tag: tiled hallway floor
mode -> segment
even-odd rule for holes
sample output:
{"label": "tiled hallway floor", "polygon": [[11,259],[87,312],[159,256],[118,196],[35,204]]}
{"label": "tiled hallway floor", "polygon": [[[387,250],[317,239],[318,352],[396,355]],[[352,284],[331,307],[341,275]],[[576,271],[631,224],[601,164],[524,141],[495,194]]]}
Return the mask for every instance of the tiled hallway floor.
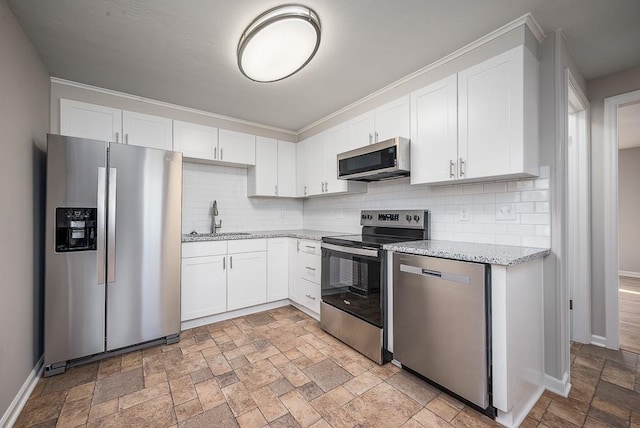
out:
{"label": "tiled hallway floor", "polygon": [[[499,425],[391,364],[378,366],[321,330],[317,322],[291,306],[184,331],[179,344],[160,346],[68,370],[64,375],[41,379],[18,419],[16,427],[88,426],[93,427],[137,426],[162,427],[309,427],[482,427]],[[572,381],[574,386],[568,400],[545,392],[523,426],[567,427],[575,425],[596,426],[640,426],[640,373],[637,354],[610,351],[595,347],[573,345]]]}

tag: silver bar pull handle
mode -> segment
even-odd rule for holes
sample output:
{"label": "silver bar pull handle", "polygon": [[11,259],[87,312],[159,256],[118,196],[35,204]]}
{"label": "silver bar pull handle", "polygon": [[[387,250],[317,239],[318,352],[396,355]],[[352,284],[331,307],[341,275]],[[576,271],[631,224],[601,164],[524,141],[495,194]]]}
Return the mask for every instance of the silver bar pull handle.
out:
{"label": "silver bar pull handle", "polygon": [[275,195],[278,195],[278,185],[275,185]]}
{"label": "silver bar pull handle", "polygon": [[369,144],[372,144],[373,138],[372,134],[370,132],[369,134]]}
{"label": "silver bar pull handle", "polygon": [[107,282],[110,283],[115,282],[116,274],[116,215],[117,211],[116,206],[117,172],[116,168],[109,168],[108,198],[107,207],[108,205],[107,224]]}
{"label": "silver bar pull handle", "polygon": [[325,181],[325,192],[328,192],[328,181]]}
{"label": "silver bar pull handle", "polygon": [[315,272],[316,269],[308,266],[304,267],[307,269]]}
{"label": "silver bar pull handle", "polygon": [[315,250],[316,248],[315,246],[309,245],[305,245],[305,247],[311,249]]}
{"label": "silver bar pull handle", "polygon": [[232,263],[232,256],[228,256],[230,257],[230,269],[232,269],[233,268]]}
{"label": "silver bar pull handle", "polygon": [[214,147],[214,159],[217,159],[217,147]]}
{"label": "silver bar pull handle", "polygon": [[307,187],[305,184],[304,189],[304,194],[306,197],[307,193]]}
{"label": "silver bar pull handle", "polygon": [[433,276],[438,277],[442,277],[442,273],[441,272],[427,269],[422,269],[422,274],[425,275]]}
{"label": "silver bar pull handle", "polygon": [[127,132],[125,135],[125,144],[129,145],[129,136]]}
{"label": "silver bar pull handle", "polygon": [[119,132],[116,132],[115,135],[115,142],[118,143],[119,143]]}
{"label": "silver bar pull handle", "polygon": [[226,257],[223,257],[223,270],[227,269],[226,268],[226,264],[225,260],[226,262]]}
{"label": "silver bar pull handle", "polygon": [[376,144],[378,141],[378,134],[379,133],[375,132],[375,138],[374,140]]}
{"label": "silver bar pull handle", "polygon": [[450,178],[454,178],[455,176],[454,167],[455,169],[455,164],[453,160],[450,160],[449,171]]}
{"label": "silver bar pull handle", "polygon": [[98,183],[97,206],[97,284],[100,285],[104,284],[105,280],[105,237],[106,215],[105,207],[106,199],[106,168],[102,167],[98,167]]}
{"label": "silver bar pull handle", "polygon": [[220,160],[223,160],[223,149],[221,146],[220,151]]}
{"label": "silver bar pull handle", "polygon": [[459,174],[461,177],[465,176],[466,173],[465,168],[465,162],[462,157],[459,159],[460,163],[460,169]]}
{"label": "silver bar pull handle", "polygon": [[317,300],[315,299],[317,298],[309,294],[306,294],[305,296],[313,300]]}

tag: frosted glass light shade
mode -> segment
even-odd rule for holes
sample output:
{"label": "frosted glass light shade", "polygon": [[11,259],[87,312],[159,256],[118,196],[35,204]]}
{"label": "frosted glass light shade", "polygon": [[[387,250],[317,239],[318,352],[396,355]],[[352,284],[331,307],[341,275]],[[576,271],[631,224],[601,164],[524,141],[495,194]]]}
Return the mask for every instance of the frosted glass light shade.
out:
{"label": "frosted glass light shade", "polygon": [[321,31],[319,19],[313,10],[301,5],[284,5],[267,11],[256,18],[247,28],[243,34],[238,45],[238,65],[242,73],[250,79],[259,82],[271,82],[281,80],[294,74],[304,67],[314,56],[319,46]]}

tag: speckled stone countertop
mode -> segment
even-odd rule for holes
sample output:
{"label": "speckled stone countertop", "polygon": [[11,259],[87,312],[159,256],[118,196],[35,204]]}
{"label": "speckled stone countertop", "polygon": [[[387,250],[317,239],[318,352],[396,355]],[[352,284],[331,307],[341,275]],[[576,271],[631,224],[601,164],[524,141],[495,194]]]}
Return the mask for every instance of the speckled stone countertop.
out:
{"label": "speckled stone countertop", "polygon": [[509,266],[527,262],[550,254],[550,249],[488,244],[482,244],[462,242],[431,240],[422,240],[383,245],[383,248],[386,250],[417,255],[429,256],[498,265]]}
{"label": "speckled stone countertop", "polygon": [[182,242],[218,241],[223,240],[254,239],[267,238],[286,237],[320,241],[323,236],[332,236],[345,235],[346,233],[300,229],[295,230],[286,230],[262,231],[235,233],[200,234],[196,235],[182,234]]}

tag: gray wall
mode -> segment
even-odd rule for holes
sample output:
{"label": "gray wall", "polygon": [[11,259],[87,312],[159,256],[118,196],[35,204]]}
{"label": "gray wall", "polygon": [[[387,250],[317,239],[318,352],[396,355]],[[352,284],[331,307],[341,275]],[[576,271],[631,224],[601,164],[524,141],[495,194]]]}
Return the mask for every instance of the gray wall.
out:
{"label": "gray wall", "polygon": [[620,271],[634,272],[640,274],[640,227],[638,227],[638,213],[640,213],[640,193],[637,186],[640,182],[640,147],[636,147],[619,151],[619,169],[618,173],[619,185],[619,267]]}
{"label": "gray wall", "polygon": [[603,180],[606,160],[604,142],[604,98],[622,94],[640,89],[640,65],[636,67],[587,82],[587,96],[591,103],[592,183],[592,334],[606,337],[605,281],[604,270],[604,215],[606,198],[603,186]]}
{"label": "gray wall", "polygon": [[3,227],[0,248],[0,417],[4,414],[43,353],[42,336],[43,261],[42,244],[43,240],[44,186],[46,135],[49,125],[49,102],[50,84],[48,74],[4,0],[0,0],[0,131],[0,145],[2,152],[0,159],[0,223]]}

